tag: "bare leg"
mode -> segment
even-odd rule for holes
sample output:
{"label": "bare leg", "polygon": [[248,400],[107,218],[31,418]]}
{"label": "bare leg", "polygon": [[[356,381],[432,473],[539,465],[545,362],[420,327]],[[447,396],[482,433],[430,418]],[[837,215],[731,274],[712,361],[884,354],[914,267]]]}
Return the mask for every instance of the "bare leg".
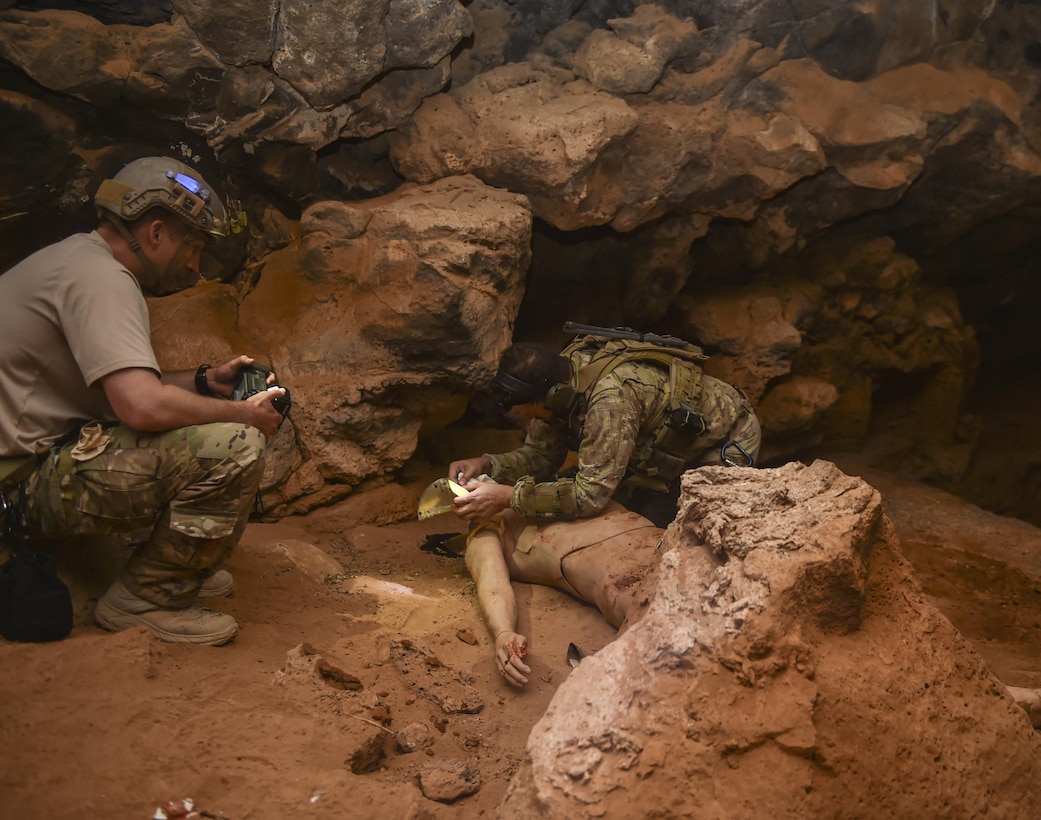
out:
{"label": "bare leg", "polygon": [[495,643],[495,663],[507,681],[516,687],[525,685],[530,669],[524,662],[528,649],[528,639],[517,632],[517,605],[510,579],[558,588],[599,608],[609,623],[618,628],[635,609],[634,602],[643,603],[642,587],[657,559],[656,550],[662,531],[641,517],[613,503],[603,514],[594,518],[540,524],[534,542],[527,521],[510,509],[476,532],[469,541],[465,562],[477,588],[478,600]]}
{"label": "bare leg", "polygon": [[520,688],[527,683],[530,669],[524,662],[528,647],[527,638],[516,632],[517,620],[516,598],[512,587],[502,539],[497,529],[484,529],[477,533],[468,544],[465,557],[465,563],[477,589],[478,600],[490,632],[494,637],[496,665],[507,682]]}

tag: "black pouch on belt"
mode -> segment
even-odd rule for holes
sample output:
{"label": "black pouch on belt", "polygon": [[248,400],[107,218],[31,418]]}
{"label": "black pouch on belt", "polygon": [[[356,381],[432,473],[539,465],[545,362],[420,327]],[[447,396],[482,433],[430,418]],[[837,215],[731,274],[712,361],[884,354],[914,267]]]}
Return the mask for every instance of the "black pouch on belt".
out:
{"label": "black pouch on belt", "polygon": [[45,553],[24,550],[15,553],[0,569],[0,634],[9,641],[43,642],[61,640],[71,632],[73,620],[72,604],[69,589],[57,574],[53,556]]}

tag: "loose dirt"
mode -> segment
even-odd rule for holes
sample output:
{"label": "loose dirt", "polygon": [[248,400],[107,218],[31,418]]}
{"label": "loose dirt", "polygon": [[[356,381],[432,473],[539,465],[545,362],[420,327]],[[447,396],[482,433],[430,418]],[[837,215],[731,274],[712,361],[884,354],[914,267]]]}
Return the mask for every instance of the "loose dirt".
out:
{"label": "loose dirt", "polygon": [[[510,689],[492,667],[492,648],[462,559],[421,549],[429,536],[465,529],[453,515],[381,526],[352,525],[336,507],[272,524],[251,524],[230,564],[236,583],[234,594],[212,605],[237,617],[241,630],[232,644],[218,648],[160,644],[142,629],[112,635],[93,626],[91,608],[118,566],[118,556],[65,549],[58,565],[73,591],[77,619],[71,636],[55,644],[0,644],[0,816],[24,820],[99,817],[147,820],[164,803],[190,797],[205,816],[234,820],[309,817],[491,817],[521,761],[528,733],[569,671],[568,644],[596,653],[615,634],[593,609],[551,589],[517,584],[522,631],[531,637],[531,681],[525,690]],[[925,592],[977,649],[1003,683],[1041,688],[1041,531],[1019,521],[991,515],[949,494],[860,467],[852,460],[839,466],[877,486]],[[405,488],[418,497],[422,482]]]}

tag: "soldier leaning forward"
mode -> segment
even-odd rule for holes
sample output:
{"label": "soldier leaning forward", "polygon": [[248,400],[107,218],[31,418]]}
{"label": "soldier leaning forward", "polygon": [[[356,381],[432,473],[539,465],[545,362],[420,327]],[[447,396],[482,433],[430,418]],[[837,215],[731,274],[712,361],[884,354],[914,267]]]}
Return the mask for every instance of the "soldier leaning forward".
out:
{"label": "soldier leaning forward", "polygon": [[[508,488],[480,487],[455,502],[461,518],[482,519],[508,506],[530,519],[591,517],[600,513],[612,498],[664,527],[674,518],[682,471],[705,465],[754,466],[762,436],[754,408],[741,390],[702,372],[704,356],[696,346],[681,342],[677,346],[590,334],[576,340],[559,354],[542,344],[519,343],[505,351],[493,386],[502,407],[516,407],[529,423],[524,444],[515,451],[452,462],[449,478],[464,482],[483,473]],[[557,475],[570,451],[577,451],[577,468],[562,477]]]}

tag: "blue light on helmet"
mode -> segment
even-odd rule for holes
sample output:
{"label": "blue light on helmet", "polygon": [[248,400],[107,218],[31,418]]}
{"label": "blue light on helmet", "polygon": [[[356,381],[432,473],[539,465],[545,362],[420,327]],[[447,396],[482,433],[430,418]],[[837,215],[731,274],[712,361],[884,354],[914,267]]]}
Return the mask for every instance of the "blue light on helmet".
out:
{"label": "blue light on helmet", "polygon": [[201,186],[199,182],[188,175],[170,170],[166,174],[167,178],[174,180],[188,191],[199,196],[204,200],[208,200],[210,194],[209,190]]}

